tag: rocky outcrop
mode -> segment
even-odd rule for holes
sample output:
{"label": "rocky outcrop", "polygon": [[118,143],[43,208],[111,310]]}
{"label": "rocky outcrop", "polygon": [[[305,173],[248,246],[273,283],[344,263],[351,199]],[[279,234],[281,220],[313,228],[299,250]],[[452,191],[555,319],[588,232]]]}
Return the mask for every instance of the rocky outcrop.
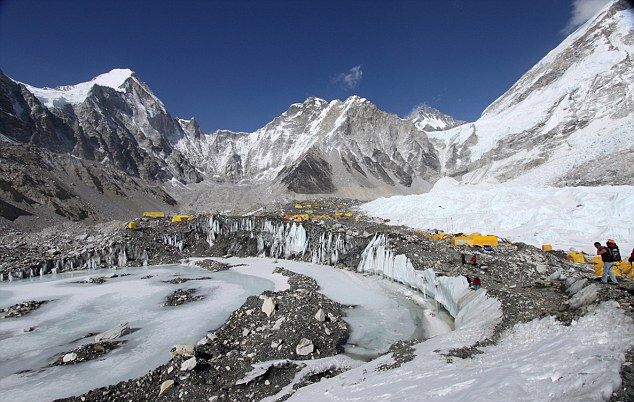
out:
{"label": "rocky outcrop", "polygon": [[131,213],[138,214],[150,205],[161,210],[170,210],[177,202],[161,188],[146,181],[123,173],[116,169],[98,164],[66,154],[53,153],[41,147],[0,141],[0,224],[4,220],[22,224],[23,228],[39,229],[49,226],[51,221],[60,221],[66,219],[77,221],[86,220],[94,222],[116,219],[128,219]]}
{"label": "rocky outcrop", "polygon": [[86,83],[56,88],[37,88],[15,82],[0,72],[0,133],[6,140],[37,145],[57,153],[69,153],[80,158],[116,168],[130,175],[144,179],[165,181],[173,177],[184,182],[196,182],[202,179],[200,173],[172,147],[185,134],[178,122],[171,116],[162,103],[140,79],[131,70],[113,70]]}

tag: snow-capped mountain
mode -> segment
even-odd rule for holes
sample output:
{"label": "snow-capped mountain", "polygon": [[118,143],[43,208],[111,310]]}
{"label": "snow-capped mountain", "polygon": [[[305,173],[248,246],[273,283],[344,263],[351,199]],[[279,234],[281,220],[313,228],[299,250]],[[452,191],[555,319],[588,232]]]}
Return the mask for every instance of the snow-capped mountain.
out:
{"label": "snow-capped mountain", "polygon": [[447,115],[428,105],[423,104],[416,107],[411,111],[407,117],[410,120],[416,125],[416,127],[427,132],[434,131],[447,130],[465,123],[465,121],[459,120]]}
{"label": "snow-capped mountain", "polygon": [[630,1],[619,0],[612,3],[567,38],[524,75],[511,88],[488,107],[476,122],[429,135],[445,142],[439,151],[444,174],[456,177],[467,183],[508,181],[512,180],[524,183],[566,185],[633,184],[634,117],[634,14]]}
{"label": "snow-capped mountain", "polygon": [[466,124],[427,106],[418,107],[405,119],[380,110],[368,100],[355,96],[342,100],[328,101],[312,97],[296,104],[252,134],[222,130],[205,135],[194,119],[174,119],[162,103],[133,71],[125,69],[113,70],[84,83],[54,88],[39,88],[13,81],[0,72],[0,140],[32,144],[59,153],[66,153],[146,179],[184,183],[205,182],[202,191],[208,194],[214,186],[230,192],[237,188],[252,193],[250,198],[323,194],[365,199],[386,195],[426,192],[437,179],[445,174],[466,183],[514,181],[532,184],[571,185],[634,184],[634,14],[628,1],[616,0],[566,39],[523,76],[509,90],[489,106],[477,121]]}
{"label": "snow-capped mountain", "polygon": [[200,181],[202,176],[172,147],[185,135],[180,125],[169,113],[163,104],[152,92],[130,69],[116,69],[84,83],[54,88],[39,88],[13,81],[0,73],[0,103],[2,114],[0,121],[0,133],[9,140],[40,145],[57,152],[68,152],[75,156],[113,166],[131,175],[156,180],[167,180],[173,177],[183,181]]}
{"label": "snow-capped mountain", "polygon": [[[54,88],[39,88],[12,81],[6,75],[2,78],[5,116],[0,130],[9,140],[38,144],[58,152],[68,152],[78,157],[112,165],[134,176],[164,181],[174,178],[183,183],[198,182],[203,176],[214,182],[229,183],[275,183],[287,191],[302,194],[338,194],[366,198],[374,196],[425,191],[438,176],[439,164],[434,150],[423,132],[410,121],[382,111],[367,100],[355,96],[344,101],[309,98],[304,102],[291,105],[288,110],[262,128],[252,133],[241,133],[223,130],[205,136],[195,119],[173,119],[163,104],[131,70],[118,68],[84,83]],[[25,126],[16,133],[15,126]]]}
{"label": "snow-capped mountain", "polygon": [[412,122],[382,111],[366,99],[354,96],[344,101],[336,100],[330,102],[312,97],[303,102],[291,105],[288,110],[262,128],[250,134],[221,131],[202,137],[202,142],[193,134],[189,134],[176,145],[177,149],[204,172],[221,182],[270,182],[281,183],[291,192],[303,194],[346,194],[365,198],[363,194],[384,194],[421,191],[437,178],[439,165],[435,152],[424,133],[417,129]]}

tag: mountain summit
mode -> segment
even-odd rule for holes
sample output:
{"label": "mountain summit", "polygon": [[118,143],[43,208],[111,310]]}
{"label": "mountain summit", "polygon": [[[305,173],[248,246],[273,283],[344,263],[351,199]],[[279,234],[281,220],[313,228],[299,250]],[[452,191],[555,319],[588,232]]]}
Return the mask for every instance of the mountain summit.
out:
{"label": "mountain summit", "polygon": [[445,114],[430,106],[424,104],[414,108],[407,117],[410,120],[416,125],[416,127],[427,132],[433,131],[446,130],[460,125],[466,123],[465,121],[459,120]]}

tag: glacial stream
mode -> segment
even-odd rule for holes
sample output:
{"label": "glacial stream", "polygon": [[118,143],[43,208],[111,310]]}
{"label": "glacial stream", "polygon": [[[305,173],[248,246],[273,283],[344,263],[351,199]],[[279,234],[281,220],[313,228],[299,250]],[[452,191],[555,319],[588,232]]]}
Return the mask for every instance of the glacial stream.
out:
{"label": "glacial stream", "polygon": [[[347,310],[345,320],[351,325],[351,335],[345,352],[351,356],[366,360],[385,352],[394,341],[424,338],[425,310],[397,290],[399,285],[330,267],[311,263],[254,258],[227,260],[233,264],[246,264],[226,271],[214,273],[192,266],[178,265],[71,272],[0,284],[0,309],[29,300],[52,300],[24,317],[0,319],[0,392],[3,400],[41,401],[79,394],[91,389],[139,376],[169,360],[169,350],[174,344],[195,343],[211,331],[221,326],[232,312],[243,304],[248,296],[259,294],[266,290],[282,290],[287,286],[285,277],[271,273],[276,265],[315,278],[324,294],[335,301],[356,307]],[[97,359],[69,366],[50,366],[58,356],[92,340],[87,334],[101,332],[126,321],[134,331],[122,338],[127,341],[119,348]],[[181,288],[195,288],[204,299],[177,306],[162,306],[166,296]],[[177,277],[186,278],[211,278],[176,284],[164,282]],[[106,276],[104,284],[78,283],[99,276]],[[112,274],[118,274],[117,278],[106,278]]]}

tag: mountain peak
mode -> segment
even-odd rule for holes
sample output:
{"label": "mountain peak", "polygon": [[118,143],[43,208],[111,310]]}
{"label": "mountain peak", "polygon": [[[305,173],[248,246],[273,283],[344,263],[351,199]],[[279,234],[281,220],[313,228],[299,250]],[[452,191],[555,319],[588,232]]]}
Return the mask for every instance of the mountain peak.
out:
{"label": "mountain peak", "polygon": [[120,92],[124,92],[123,85],[129,78],[136,77],[135,73],[129,69],[114,69],[106,73],[101,74],[93,78],[89,81],[71,85],[58,86],[53,88],[45,87],[40,88],[22,83],[32,93],[47,107],[62,107],[67,104],[78,104],[83,102],[87,97],[91,89],[96,85],[108,87]]}
{"label": "mountain peak", "polygon": [[106,73],[97,76],[90,80],[89,82],[97,85],[109,87],[118,90],[124,83],[128,79],[136,75],[132,70],[128,69],[114,69]]}
{"label": "mountain peak", "polygon": [[412,121],[420,130],[429,131],[436,131],[449,129],[465,123],[465,121],[459,120],[441,112],[438,110],[426,104],[422,104],[413,108],[411,112],[408,114],[407,119]]}

